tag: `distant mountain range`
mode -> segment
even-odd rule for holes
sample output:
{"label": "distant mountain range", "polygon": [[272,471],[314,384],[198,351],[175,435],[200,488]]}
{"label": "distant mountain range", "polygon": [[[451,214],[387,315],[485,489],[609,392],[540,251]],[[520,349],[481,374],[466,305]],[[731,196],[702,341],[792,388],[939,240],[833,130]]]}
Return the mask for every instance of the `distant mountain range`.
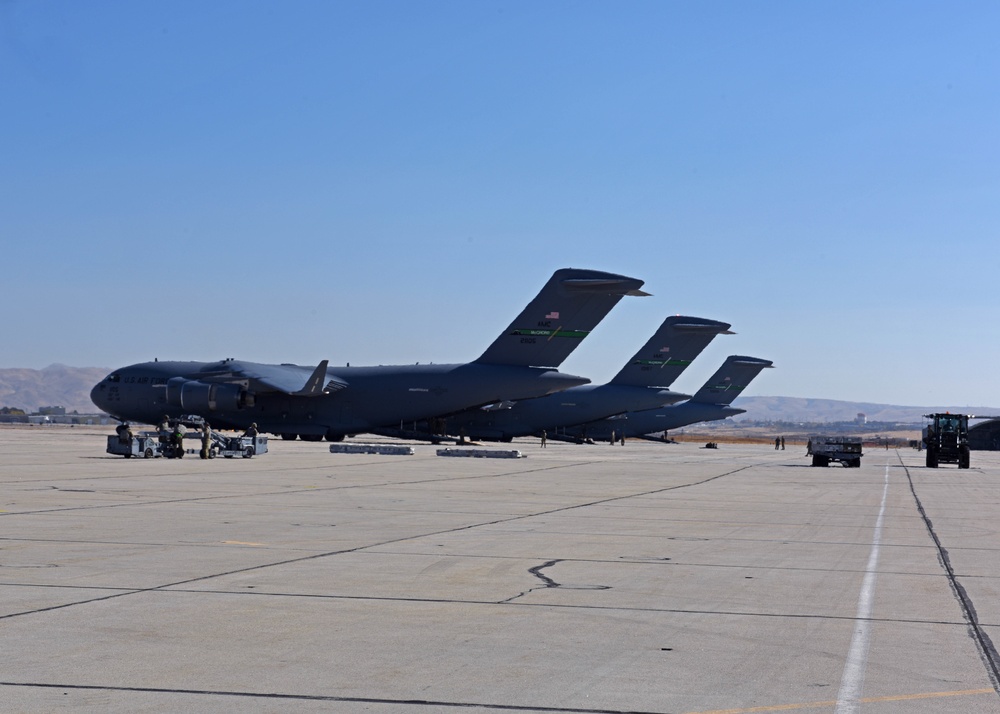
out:
{"label": "distant mountain range", "polygon": [[[930,406],[918,407],[832,400],[783,397],[746,397],[736,399],[734,406],[748,410],[745,414],[737,416],[735,420],[798,422],[830,422],[855,420],[858,413],[864,413],[868,421],[921,423],[923,414],[938,411],[985,415],[1000,415],[1000,408],[957,406]],[[56,363],[43,369],[0,369],[0,406],[15,407],[33,413],[43,406],[63,406],[68,412],[93,413],[97,410],[90,400],[89,394],[94,385],[112,370],[98,367],[78,368]]]}
{"label": "distant mountain range", "polygon": [[747,410],[745,414],[737,415],[734,420],[798,422],[831,422],[854,421],[859,413],[863,413],[868,422],[923,423],[923,414],[948,411],[955,413],[990,416],[1000,416],[1000,408],[991,407],[949,406],[904,406],[822,399],[782,397],[742,397],[735,400],[733,406]]}
{"label": "distant mountain range", "polygon": [[44,406],[64,406],[68,412],[93,413],[99,411],[89,398],[90,390],[112,370],[105,368],[79,368],[58,364],[53,364],[43,369],[0,369],[0,407],[15,407],[31,413]]}

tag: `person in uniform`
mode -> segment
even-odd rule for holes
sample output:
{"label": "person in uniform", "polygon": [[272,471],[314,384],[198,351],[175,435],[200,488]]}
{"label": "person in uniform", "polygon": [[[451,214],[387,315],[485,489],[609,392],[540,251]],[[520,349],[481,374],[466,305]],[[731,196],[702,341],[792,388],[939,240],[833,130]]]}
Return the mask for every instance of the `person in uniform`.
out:
{"label": "person in uniform", "polygon": [[258,433],[257,423],[253,423],[245,430],[244,436],[251,437],[257,437]]}
{"label": "person in uniform", "polygon": [[209,425],[207,422],[203,422],[201,432],[201,436],[202,446],[200,454],[201,459],[210,459],[211,441],[211,430]]}
{"label": "person in uniform", "polygon": [[174,436],[175,458],[183,458],[184,452],[183,442],[186,430],[183,424],[178,421],[174,430],[173,438]]}
{"label": "person in uniform", "polygon": [[120,445],[130,445],[132,442],[133,436],[130,428],[128,424],[123,421],[116,429]]}

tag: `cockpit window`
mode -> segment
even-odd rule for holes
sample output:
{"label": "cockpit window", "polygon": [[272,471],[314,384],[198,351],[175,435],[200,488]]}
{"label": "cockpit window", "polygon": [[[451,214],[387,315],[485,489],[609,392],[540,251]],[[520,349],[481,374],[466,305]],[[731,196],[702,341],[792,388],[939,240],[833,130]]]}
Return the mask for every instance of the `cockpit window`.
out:
{"label": "cockpit window", "polygon": [[107,377],[107,381],[110,382],[120,382],[121,376],[117,373],[113,373]]}

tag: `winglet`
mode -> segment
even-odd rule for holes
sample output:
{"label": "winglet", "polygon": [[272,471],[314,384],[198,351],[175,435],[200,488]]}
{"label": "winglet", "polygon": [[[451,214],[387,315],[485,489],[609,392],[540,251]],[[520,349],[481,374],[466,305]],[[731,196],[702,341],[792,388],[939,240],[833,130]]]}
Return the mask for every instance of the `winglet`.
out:
{"label": "winglet", "polygon": [[315,396],[323,393],[323,388],[328,364],[328,360],[322,360],[318,365],[304,385],[302,389],[291,394],[299,396]]}

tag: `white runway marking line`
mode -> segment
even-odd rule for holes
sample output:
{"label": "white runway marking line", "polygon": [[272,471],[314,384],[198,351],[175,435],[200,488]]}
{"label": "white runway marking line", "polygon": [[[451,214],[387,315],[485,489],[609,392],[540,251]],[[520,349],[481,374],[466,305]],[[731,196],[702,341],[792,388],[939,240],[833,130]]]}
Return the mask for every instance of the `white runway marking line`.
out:
{"label": "white runway marking line", "polygon": [[886,463],[882,500],[873,535],[873,542],[859,596],[856,617],[856,623],[836,703],[835,714],[853,714],[859,712],[870,641],[872,613],[882,530],[889,483],[889,467]]}

